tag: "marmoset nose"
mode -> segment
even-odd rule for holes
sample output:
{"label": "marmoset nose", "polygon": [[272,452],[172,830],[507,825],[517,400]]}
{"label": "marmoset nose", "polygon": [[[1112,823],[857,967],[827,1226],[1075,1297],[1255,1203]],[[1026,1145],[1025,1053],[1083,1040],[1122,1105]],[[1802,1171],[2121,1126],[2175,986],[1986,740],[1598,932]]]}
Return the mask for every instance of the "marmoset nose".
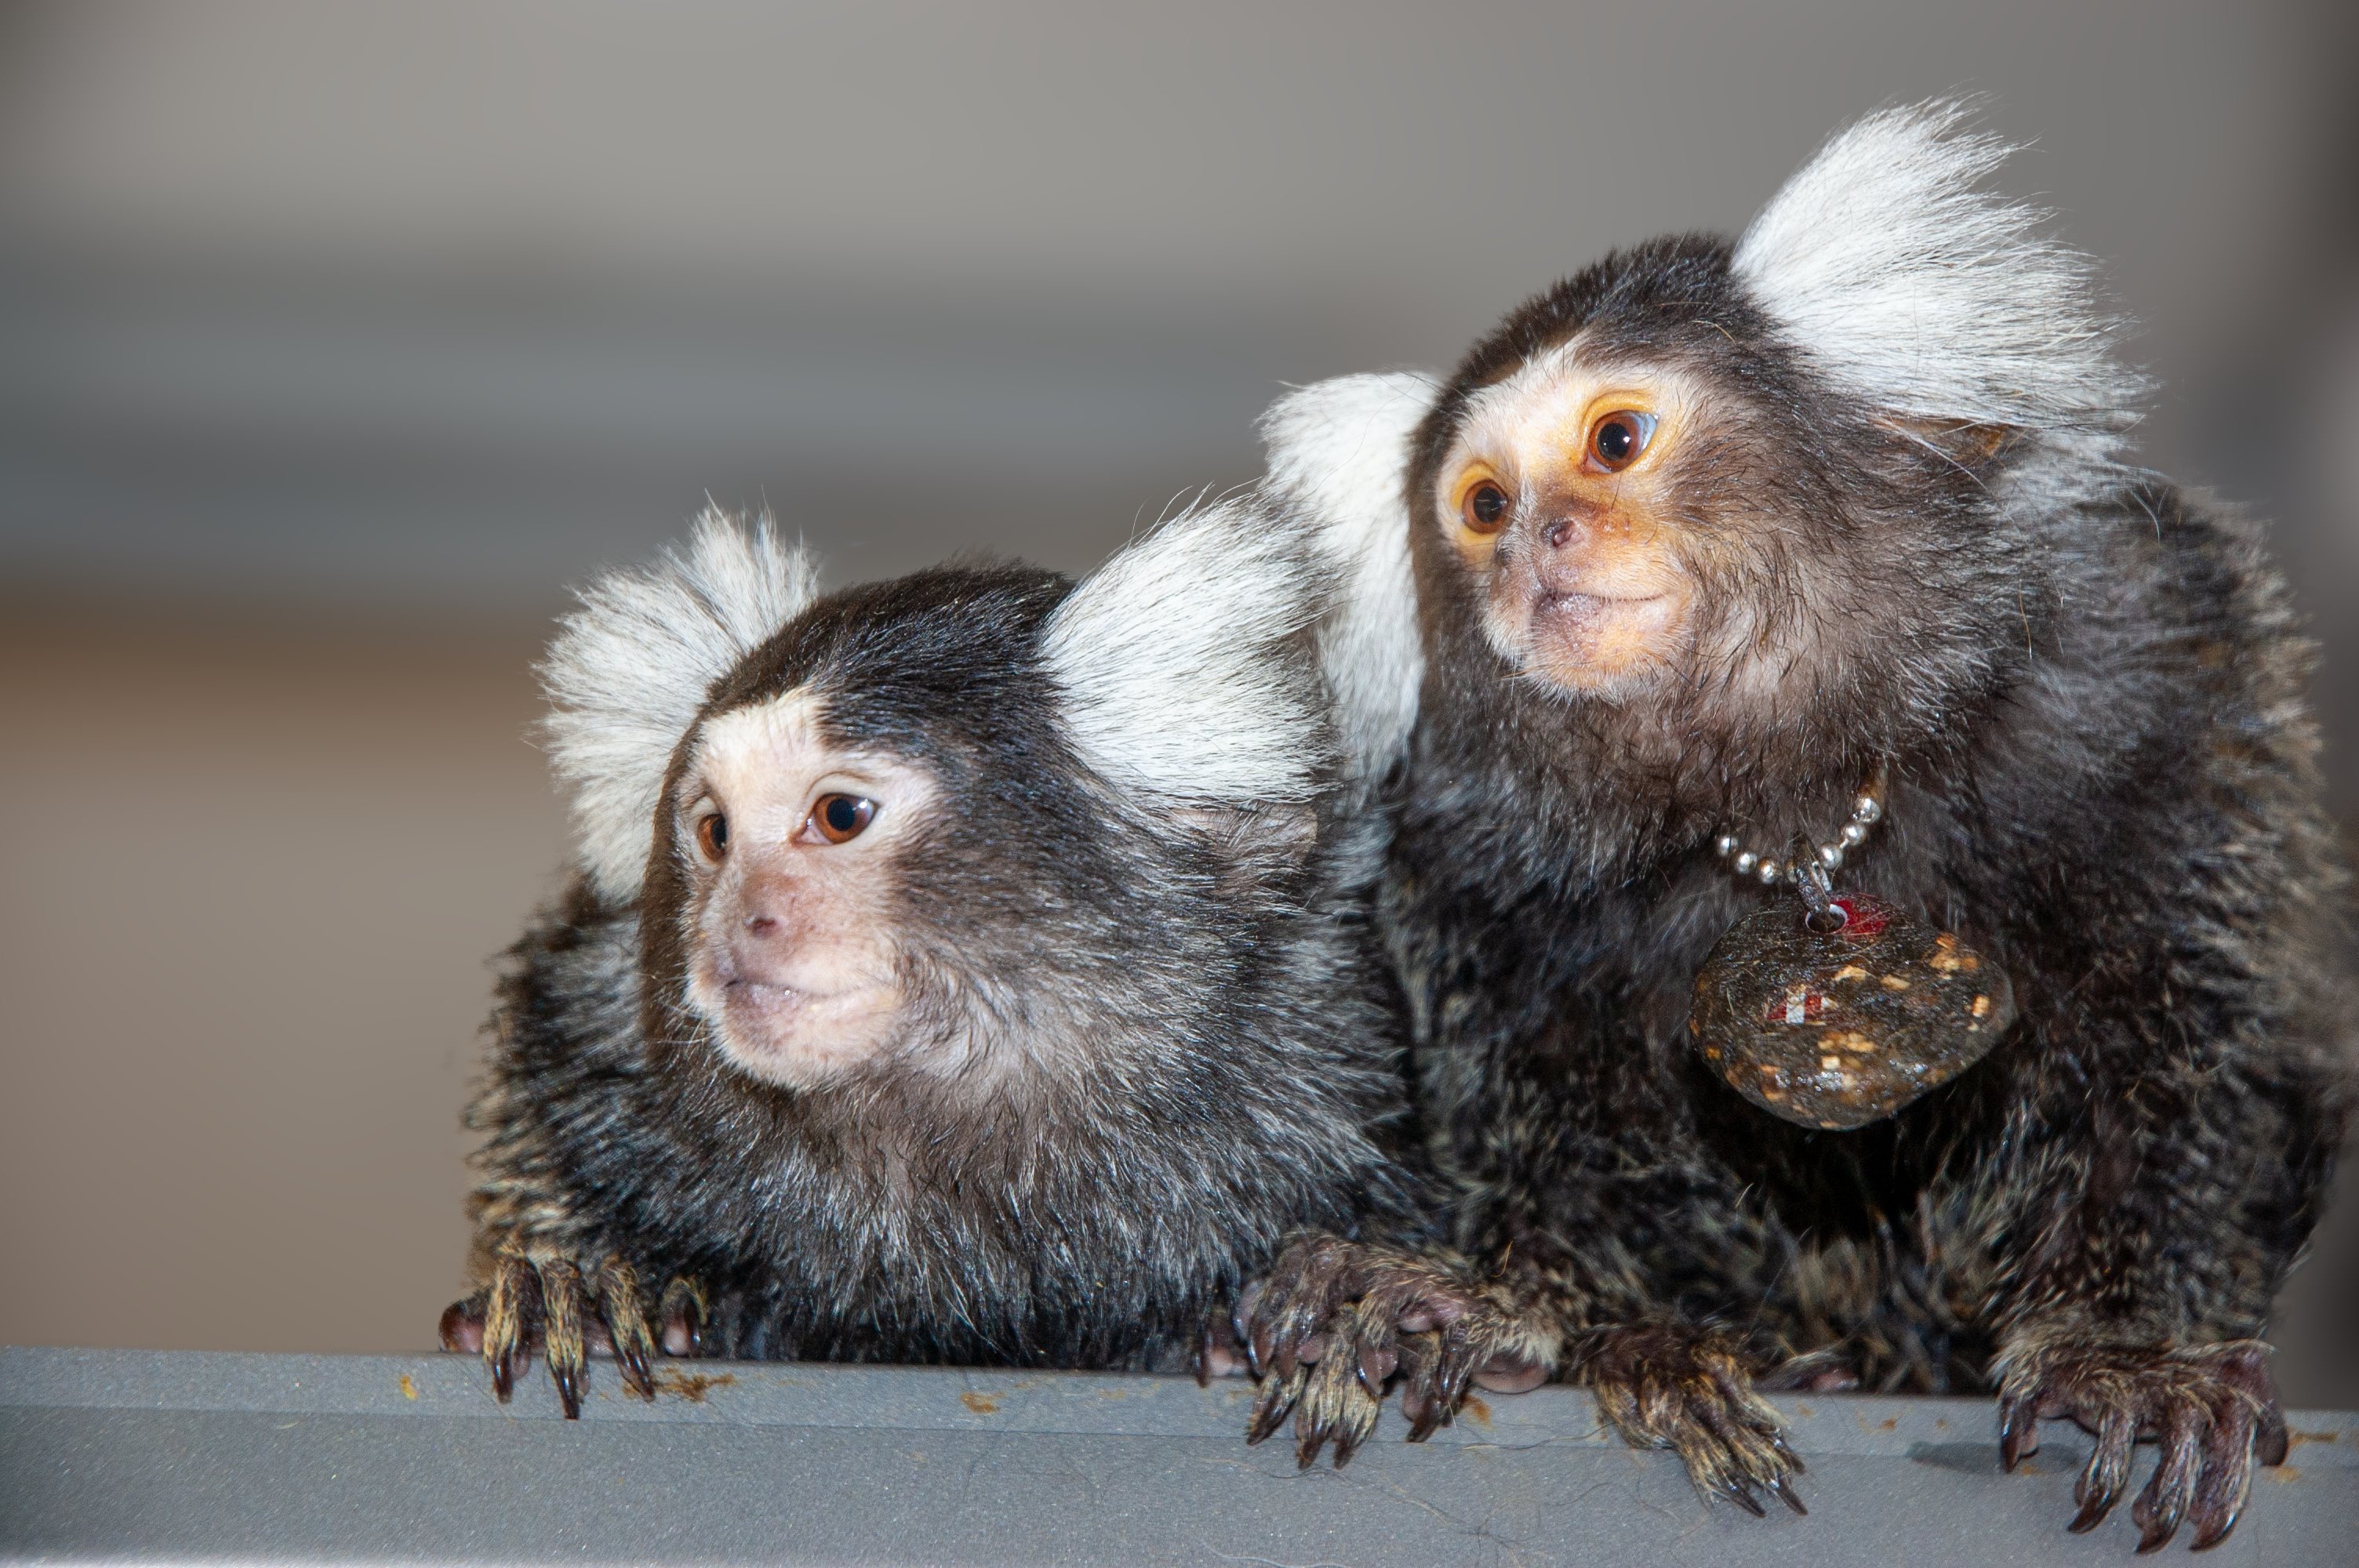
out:
{"label": "marmoset nose", "polygon": [[1541,529],[1541,540],[1550,550],[1560,550],[1582,542],[1584,531],[1576,518],[1563,517],[1550,522]]}
{"label": "marmoset nose", "polygon": [[739,944],[755,949],[774,951],[787,946],[792,926],[792,891],[782,878],[759,873],[750,878],[740,893],[738,913]]}
{"label": "marmoset nose", "polygon": [[726,959],[723,967],[727,977],[766,984],[778,983],[781,976],[797,957],[796,930],[782,900],[750,900],[741,907],[735,928],[725,942]]}

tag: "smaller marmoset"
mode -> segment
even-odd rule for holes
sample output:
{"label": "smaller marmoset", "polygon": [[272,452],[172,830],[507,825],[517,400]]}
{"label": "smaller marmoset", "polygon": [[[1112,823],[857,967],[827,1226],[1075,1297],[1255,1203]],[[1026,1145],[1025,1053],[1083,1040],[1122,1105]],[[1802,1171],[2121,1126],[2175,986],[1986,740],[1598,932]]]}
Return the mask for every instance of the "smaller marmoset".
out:
{"label": "smaller marmoset", "polygon": [[1367,824],[1334,810],[1347,772],[1315,665],[1316,531],[1249,496],[1194,512],[1131,544],[1077,588],[1052,572],[1009,566],[949,566],[818,598],[809,562],[771,531],[708,514],[683,552],[592,585],[545,665],[555,767],[574,790],[581,874],[509,955],[481,1098],[476,1292],[444,1314],[445,1346],[482,1353],[502,1398],[540,1342],[569,1415],[578,1414],[589,1351],[613,1349],[627,1387],[647,1393],[655,1354],[1174,1370],[1224,1333],[1229,1301],[1296,1227],[1341,1227],[1413,1212],[1397,1148],[1404,1101],[1397,1030],[1364,921]]}

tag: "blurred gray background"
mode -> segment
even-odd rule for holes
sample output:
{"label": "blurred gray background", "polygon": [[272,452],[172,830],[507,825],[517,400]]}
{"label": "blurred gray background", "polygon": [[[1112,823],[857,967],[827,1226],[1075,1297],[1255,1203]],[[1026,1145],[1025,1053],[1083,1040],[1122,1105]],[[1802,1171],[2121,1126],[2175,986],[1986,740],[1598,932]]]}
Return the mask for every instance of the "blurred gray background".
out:
{"label": "blurred gray background", "polygon": [[[2061,232],[2101,256],[2167,393],[2146,435],[2151,461],[2262,504],[2328,654],[2320,688],[2340,810],[2359,798],[2359,8],[2309,0],[1771,4],[1090,6],[78,3],[0,8],[0,1342],[349,1350],[422,1346],[462,1279],[464,1098],[490,986],[484,964],[557,883],[562,817],[524,731],[536,706],[527,667],[569,582],[671,537],[705,498],[770,508],[821,548],[839,583],[984,549],[1082,568],[1183,492],[1254,475],[1253,417],[1282,385],[1353,369],[1445,364],[1511,303],[1609,247],[1673,228],[1735,229],[1836,124],[1885,100],[1980,89],[1997,129],[2034,143],[2006,182],[2058,208]],[[2285,1308],[2280,1370],[2292,1401],[2359,1404],[2359,1191],[2345,1196]]]}

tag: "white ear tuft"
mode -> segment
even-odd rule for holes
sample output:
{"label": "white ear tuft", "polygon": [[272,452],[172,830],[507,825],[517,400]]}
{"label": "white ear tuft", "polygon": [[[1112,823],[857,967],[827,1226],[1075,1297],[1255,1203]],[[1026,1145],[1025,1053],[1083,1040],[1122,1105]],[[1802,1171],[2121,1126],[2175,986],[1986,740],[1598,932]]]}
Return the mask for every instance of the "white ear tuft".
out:
{"label": "white ear tuft", "polygon": [[1253,496],[1223,501],[1170,521],[1125,547],[1084,580],[1052,613],[1042,640],[1043,661],[1066,695],[1062,715],[1079,756],[1109,784],[1175,803],[1235,806],[1307,802],[1316,796],[1326,755],[1325,729],[1305,655],[1284,647],[1317,613],[1311,566],[1298,536]]}
{"label": "white ear tuft", "polygon": [[1321,664],[1336,708],[1349,776],[1364,787],[1378,782],[1406,744],[1415,720],[1423,667],[1409,550],[1409,511],[1404,488],[1414,433],[1439,395],[1436,382],[1419,373],[1337,377],[1292,391],[1274,403],[1259,422],[1267,450],[1267,488],[1309,528],[1324,568],[1331,600],[1317,634]]}
{"label": "white ear tuft", "polygon": [[2091,459],[2110,460],[2135,417],[2145,384],[2113,356],[2121,324],[2099,311],[2087,257],[2035,232],[2050,215],[1977,188],[2016,149],[1997,137],[1964,131],[1975,105],[1950,100],[1879,109],[1837,135],[1766,206],[1734,249],[1734,274],[1794,346],[1835,384],[1903,418],[2012,427]]}
{"label": "white ear tuft", "polygon": [[816,568],[801,546],[784,544],[767,515],[749,525],[712,506],[696,519],[686,546],[669,548],[653,567],[610,572],[579,591],[582,608],[569,616],[538,671],[552,708],[543,724],[557,774],[571,787],[581,861],[601,894],[625,903],[639,894],[664,776],[671,756],[715,681],[810,604],[816,592]]}

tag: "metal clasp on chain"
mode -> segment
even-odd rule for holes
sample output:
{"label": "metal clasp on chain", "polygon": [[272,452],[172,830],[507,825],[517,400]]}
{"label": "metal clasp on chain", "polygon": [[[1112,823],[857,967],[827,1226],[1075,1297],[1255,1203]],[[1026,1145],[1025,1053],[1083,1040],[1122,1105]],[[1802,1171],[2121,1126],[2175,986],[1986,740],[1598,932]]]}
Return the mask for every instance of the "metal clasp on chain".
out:
{"label": "metal clasp on chain", "polygon": [[1813,853],[1806,837],[1797,834],[1790,876],[1806,907],[1805,926],[1816,935],[1826,935],[1841,931],[1850,922],[1848,914],[1833,898],[1828,869],[1818,855]]}

